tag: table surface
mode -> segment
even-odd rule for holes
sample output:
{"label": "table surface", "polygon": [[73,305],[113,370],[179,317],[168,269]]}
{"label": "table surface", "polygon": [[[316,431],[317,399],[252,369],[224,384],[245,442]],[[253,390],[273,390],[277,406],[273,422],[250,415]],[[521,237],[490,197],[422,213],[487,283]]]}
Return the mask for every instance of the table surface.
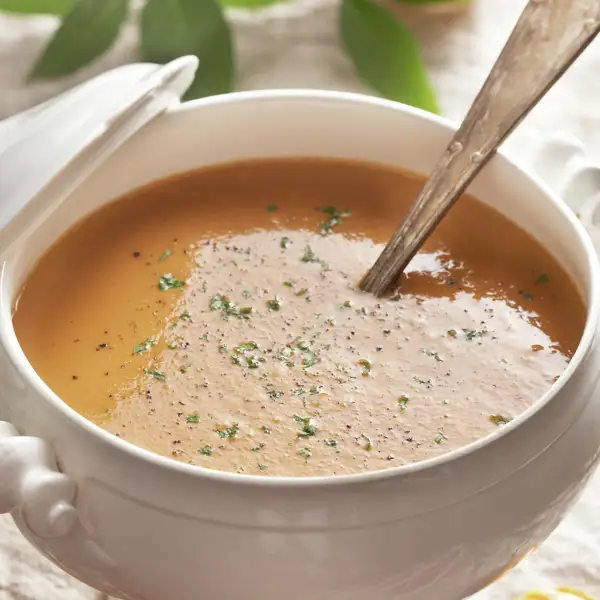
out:
{"label": "table surface", "polygon": [[[335,0],[296,0],[251,14],[237,10],[232,16],[238,49],[240,89],[257,89],[279,87],[300,87],[367,91],[356,78],[351,65],[340,50],[337,36]],[[477,0],[471,10],[450,16],[431,16],[408,8],[403,15],[421,40],[425,59],[435,86],[438,90],[444,115],[455,120],[461,119],[474,97],[524,5],[524,0]],[[596,509],[600,498],[600,472],[590,484],[583,497],[564,522],[542,547],[502,580],[476,596],[476,600],[509,600],[533,588],[548,589],[564,585],[579,588],[600,599],[600,511]],[[56,23],[51,17],[17,18],[0,16],[0,118],[27,108],[85,79],[109,68],[136,60],[136,32],[132,24],[126,27],[116,47],[95,64],[74,76],[58,82],[27,85],[24,76]],[[574,134],[583,141],[591,157],[600,163],[600,39],[588,49],[572,69],[523,123],[510,141],[510,151],[518,156],[520,138],[561,131]],[[62,573],[28,546],[6,516],[0,519],[0,600],[97,600],[98,594]]]}

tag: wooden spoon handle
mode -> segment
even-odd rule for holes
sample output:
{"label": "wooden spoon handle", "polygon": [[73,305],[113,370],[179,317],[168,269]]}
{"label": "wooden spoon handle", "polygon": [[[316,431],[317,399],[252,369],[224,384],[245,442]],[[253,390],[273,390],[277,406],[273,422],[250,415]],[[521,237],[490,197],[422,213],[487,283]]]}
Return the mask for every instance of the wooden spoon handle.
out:
{"label": "wooden spoon handle", "polygon": [[360,283],[360,289],[381,296],[397,283],[403,271],[426,239],[505,139],[554,84],[600,31],[600,0],[530,0],[509,39],[468,113],[417,199],[372,268]]}

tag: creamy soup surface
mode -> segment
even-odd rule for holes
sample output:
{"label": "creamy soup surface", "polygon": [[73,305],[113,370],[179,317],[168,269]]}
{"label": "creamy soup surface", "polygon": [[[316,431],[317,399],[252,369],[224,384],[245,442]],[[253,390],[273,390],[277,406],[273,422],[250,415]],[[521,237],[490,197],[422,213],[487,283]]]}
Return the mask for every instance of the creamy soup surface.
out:
{"label": "creamy soup surface", "polygon": [[286,159],[240,163],[184,174],[144,187],[96,212],[64,235],[41,259],[27,280],[15,308],[14,325],[25,354],[48,386],[77,411],[119,437],[162,455],[204,467],[250,474],[300,476],[353,473],[392,467],[441,455],[497,430],[535,402],[564,370],[579,343],[585,320],[585,306],[568,276],[536,241],[492,209],[467,196],[458,203],[412,263],[396,295],[383,301],[357,290],[356,284],[377,256],[422,186],[421,177],[373,165],[316,159]]}

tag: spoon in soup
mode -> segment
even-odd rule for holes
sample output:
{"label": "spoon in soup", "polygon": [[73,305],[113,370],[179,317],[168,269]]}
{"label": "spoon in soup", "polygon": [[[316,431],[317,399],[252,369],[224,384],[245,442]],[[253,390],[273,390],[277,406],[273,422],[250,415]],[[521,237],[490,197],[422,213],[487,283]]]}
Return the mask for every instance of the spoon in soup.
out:
{"label": "spoon in soup", "polygon": [[405,268],[448,211],[490,159],[497,148],[565,72],[600,31],[600,0],[529,0],[510,37],[464,120],[437,164],[417,199],[373,266],[359,284],[362,290],[381,296],[391,291],[398,283]]}

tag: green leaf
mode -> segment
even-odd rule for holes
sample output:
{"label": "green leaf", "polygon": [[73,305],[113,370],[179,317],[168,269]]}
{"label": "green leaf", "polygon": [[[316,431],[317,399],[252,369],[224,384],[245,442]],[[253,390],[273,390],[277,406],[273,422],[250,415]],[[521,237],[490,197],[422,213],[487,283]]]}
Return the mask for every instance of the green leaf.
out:
{"label": "green leaf", "polygon": [[346,49],[354,64],[359,75],[380,94],[389,99],[405,103],[438,114],[439,109],[435,93],[430,83],[422,61],[418,44],[413,35],[384,8],[368,0],[342,0],[340,20],[341,37]]}
{"label": "green leaf", "polygon": [[77,0],[72,9],[66,16],[61,25],[49,43],[30,74],[30,78],[53,78],[70,74],[85,66],[104,53],[116,39],[127,14],[128,0]]}
{"label": "green leaf", "polygon": [[0,11],[5,11],[17,13],[38,14],[44,14],[63,15],[67,13],[73,4],[74,0],[0,0]]}
{"label": "green leaf", "polygon": [[234,51],[231,34],[221,6],[216,0],[149,0],[141,15],[141,43],[143,59],[152,62],[165,63],[183,55],[196,55],[200,61],[200,66],[195,80],[186,94],[185,100],[229,92],[233,88],[235,73]]}

